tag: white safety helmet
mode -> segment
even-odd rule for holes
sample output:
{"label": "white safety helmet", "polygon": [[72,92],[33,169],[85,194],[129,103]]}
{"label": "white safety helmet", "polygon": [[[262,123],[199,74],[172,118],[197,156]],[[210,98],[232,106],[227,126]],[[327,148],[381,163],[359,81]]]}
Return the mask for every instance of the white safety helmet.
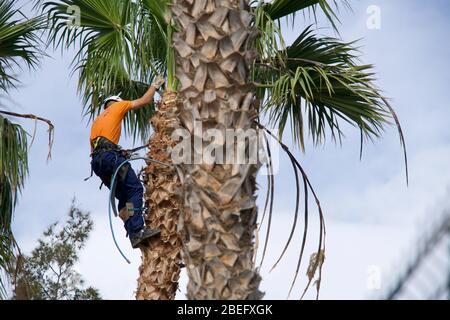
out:
{"label": "white safety helmet", "polygon": [[103,103],[103,107],[106,108],[107,103],[111,101],[115,101],[117,102],[122,101],[124,100],[120,97],[120,93],[119,95],[115,95],[107,97],[104,101]]}

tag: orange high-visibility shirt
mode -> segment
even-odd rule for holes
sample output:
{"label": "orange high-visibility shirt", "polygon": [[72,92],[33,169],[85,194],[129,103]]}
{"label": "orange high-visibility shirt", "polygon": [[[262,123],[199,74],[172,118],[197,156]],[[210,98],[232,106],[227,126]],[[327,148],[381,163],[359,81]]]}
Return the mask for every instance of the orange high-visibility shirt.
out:
{"label": "orange high-visibility shirt", "polygon": [[124,118],[126,114],[132,107],[132,101],[120,101],[112,104],[97,117],[94,122],[91,129],[90,140],[92,147],[92,141],[96,138],[100,136],[106,138],[116,144],[118,144],[120,139],[121,133],[121,123]]}

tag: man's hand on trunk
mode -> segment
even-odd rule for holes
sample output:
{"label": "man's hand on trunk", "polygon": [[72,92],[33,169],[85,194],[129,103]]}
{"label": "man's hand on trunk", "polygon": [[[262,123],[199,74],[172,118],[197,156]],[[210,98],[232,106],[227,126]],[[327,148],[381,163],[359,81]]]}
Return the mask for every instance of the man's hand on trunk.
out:
{"label": "man's hand on trunk", "polygon": [[157,75],[154,79],[151,85],[152,86],[156,88],[156,90],[160,89],[161,86],[165,83],[165,79],[161,75]]}

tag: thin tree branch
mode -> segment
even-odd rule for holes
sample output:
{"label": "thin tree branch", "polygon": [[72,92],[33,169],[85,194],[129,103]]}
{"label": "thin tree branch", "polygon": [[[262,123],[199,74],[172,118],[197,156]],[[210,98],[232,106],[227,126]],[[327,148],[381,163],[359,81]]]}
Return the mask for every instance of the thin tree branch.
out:
{"label": "thin tree branch", "polygon": [[54,138],[54,126],[50,120],[31,114],[20,114],[12,112],[1,110],[0,109],[0,114],[3,114],[15,117],[38,120],[47,123],[49,130],[48,128],[49,140],[48,145],[49,149],[47,157],[47,161],[51,160],[51,152],[53,144]]}

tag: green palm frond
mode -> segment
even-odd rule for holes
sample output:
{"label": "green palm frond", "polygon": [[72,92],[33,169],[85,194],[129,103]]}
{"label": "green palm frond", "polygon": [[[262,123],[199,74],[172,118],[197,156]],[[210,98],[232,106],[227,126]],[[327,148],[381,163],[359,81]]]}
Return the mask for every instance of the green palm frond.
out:
{"label": "green palm frond", "polygon": [[[8,279],[8,273],[13,262],[15,253],[18,248],[11,230],[14,209],[28,173],[27,142],[27,134],[21,126],[10,121],[0,114],[0,299],[6,297],[6,283]],[[3,94],[20,83],[16,76],[16,71],[25,67],[34,68],[38,65],[39,59],[44,53],[39,49],[40,41],[39,32],[46,26],[43,16],[27,19],[20,10],[14,8],[14,1],[10,0],[0,1],[0,90]],[[8,112],[0,110],[3,114]]]}
{"label": "green palm frond", "polygon": [[4,232],[9,232],[11,227],[12,213],[17,202],[17,196],[20,192],[24,184],[25,179],[28,173],[27,144],[27,135],[25,131],[20,125],[12,123],[7,119],[0,115],[0,184],[3,186],[0,190],[0,229]]}
{"label": "green palm frond", "polygon": [[[14,257],[15,241],[11,229],[13,214],[17,201],[17,197],[23,187],[28,171],[27,144],[27,135],[24,129],[20,125],[12,123],[7,119],[0,115],[0,271],[9,270]],[[5,282],[0,274],[0,299],[5,297]]]}
{"label": "green palm frond", "polygon": [[[82,95],[85,108],[85,114],[91,120],[101,112],[102,102],[106,96],[120,93],[124,99],[132,100],[141,97],[145,92],[156,74],[164,74],[166,70],[167,40],[160,26],[164,21],[161,4],[156,1],[138,1],[124,0],[114,1],[92,0],[62,0],[45,2],[42,7],[49,17],[49,26],[50,32],[49,43],[62,49],[75,48],[77,52],[72,63],[73,71],[79,73],[78,88]],[[148,137],[148,120],[155,108],[144,108],[146,109],[128,113],[125,122],[126,133],[144,140]],[[75,27],[67,23],[72,18],[70,8],[78,8],[80,15],[80,25]]]}
{"label": "green palm frond", "polygon": [[[278,20],[283,18],[292,17],[293,22],[297,14],[306,10],[316,18],[317,8],[318,6],[337,31],[335,21],[339,21],[335,8],[339,8],[339,4],[349,7],[348,0],[343,0],[339,1],[335,0],[275,0],[267,3],[262,3],[259,0],[258,8],[262,10],[273,20]],[[329,4],[333,4],[334,8]]]}
{"label": "green palm frond", "polygon": [[166,0],[161,1],[145,0],[139,0],[138,13],[134,22],[135,50],[136,54],[135,63],[140,72],[140,79],[148,79],[149,74],[152,78],[154,74],[168,75],[168,79],[167,83],[170,88],[174,88],[175,61],[173,61],[173,56],[171,48],[171,36],[170,31],[171,25],[168,24],[168,4],[171,2]]}
{"label": "green palm frond", "polygon": [[[144,49],[139,60],[142,66],[155,72],[167,75],[167,90],[176,90],[177,82],[175,75],[175,54],[172,45],[172,38],[174,25],[170,18],[169,9],[170,0],[152,1],[154,0],[141,0],[142,10],[143,14],[137,25],[138,50]],[[155,70],[155,66],[159,66],[161,70]],[[150,31],[148,34],[141,31]]]}
{"label": "green palm frond", "polygon": [[[0,232],[0,300],[7,299],[8,297],[8,293],[7,289],[9,283],[10,285],[11,274],[10,270],[14,270],[14,263],[17,247],[13,235],[9,230],[5,230],[1,229]],[[11,198],[10,194],[11,192],[10,185],[6,183],[0,182],[0,200],[6,199],[7,200]]]}
{"label": "green palm frond", "polygon": [[38,63],[38,58],[44,53],[37,48],[40,41],[37,32],[44,27],[44,21],[43,17],[36,17],[31,19],[19,20],[15,17],[22,13],[13,7],[14,0],[0,1],[0,89],[5,91],[14,86],[18,81],[13,70],[22,68],[22,63],[31,68],[36,67]]}
{"label": "green palm frond", "polygon": [[[306,10],[313,13],[314,17],[316,16],[316,7],[319,6],[331,22],[335,30],[337,31],[334,21],[338,20],[337,16],[329,4],[327,0],[276,0],[267,3],[260,1],[256,1],[253,7],[254,15],[254,26],[259,32],[259,36],[256,40],[256,46],[259,58],[261,60],[268,64],[276,64],[283,63],[284,59],[280,54],[286,50],[286,47],[279,19],[286,17],[292,16],[292,20],[294,20],[295,15]],[[348,5],[347,0],[341,0],[342,3]],[[335,0],[333,2],[336,8],[339,6]]]}
{"label": "green palm frond", "polygon": [[172,2],[168,0],[161,0],[157,1],[153,0],[140,0],[143,8],[145,8],[146,12],[153,17],[159,28],[163,34],[167,28],[168,10],[168,5]]}
{"label": "green palm frond", "polygon": [[267,111],[272,122],[276,124],[282,134],[289,120],[290,121],[294,137],[304,149],[305,123],[307,117],[307,127],[315,143],[321,143],[325,137],[326,130],[329,129],[333,138],[341,139],[342,133],[339,124],[341,119],[358,127],[364,136],[370,138],[379,136],[385,124],[389,122],[391,115],[389,108],[385,105],[382,94],[373,84],[374,79],[371,65],[357,65],[356,50],[351,43],[345,43],[337,39],[325,37],[317,38],[313,33],[311,28],[307,28],[281,55],[285,59],[277,65],[261,65],[257,74],[262,85],[260,96],[266,95],[265,111]]}
{"label": "green palm frond", "polygon": [[7,297],[6,287],[10,279],[10,270],[13,270],[14,259],[18,248],[15,241],[11,228],[11,224],[12,222],[14,209],[17,197],[17,190],[14,190],[12,185],[4,176],[0,176],[0,300],[1,300]]}
{"label": "green palm frond", "polygon": [[0,110],[0,299],[5,296],[5,281],[2,277],[2,271],[8,278],[10,271],[14,269],[13,263],[15,255],[19,250],[14,238],[11,228],[13,213],[17,203],[18,196],[21,192],[26,178],[28,174],[28,151],[27,132],[18,124],[12,122],[2,115],[41,121],[48,125],[49,143],[49,148],[48,159],[50,159],[53,140],[54,125],[49,120],[30,114],[20,114],[8,111]]}
{"label": "green palm frond", "polygon": [[[4,181],[8,181],[13,189],[21,189],[28,171],[27,152],[27,135],[24,129],[20,125],[12,123],[6,118],[0,115],[0,179]],[[13,200],[17,199],[14,195]]]}
{"label": "green palm frond", "polygon": [[[130,9],[131,1],[75,0],[62,0],[58,1],[46,1],[43,5],[42,10],[47,13],[51,29],[50,40],[56,47],[66,48],[73,47],[77,42],[81,47],[76,58],[84,57],[86,46],[92,46],[100,48],[106,45],[122,43],[122,37],[127,37],[127,26],[130,20]],[[121,48],[111,48],[109,49],[116,50]]]}
{"label": "green palm frond", "polygon": [[273,63],[277,64],[279,60],[283,62],[283,58],[280,53],[285,50],[286,46],[280,25],[274,20],[270,16],[262,7],[258,7],[255,11],[254,20],[254,26],[259,31],[259,35],[256,39],[255,44],[259,60],[269,64]]}
{"label": "green palm frond", "polygon": [[[147,4],[159,3],[156,1],[142,1],[137,9],[139,10],[134,21],[134,27],[136,62],[135,64],[139,67],[141,77],[148,77],[148,69],[153,73],[158,73],[165,74],[167,66],[166,62],[168,45],[167,30],[167,24],[156,14],[160,11],[152,11],[156,10]],[[156,9],[159,9],[160,5],[158,4]]]}
{"label": "green palm frond", "polygon": [[[130,9],[131,1],[74,0],[63,0],[59,2],[44,2],[43,10],[47,12],[50,25],[50,31],[49,42],[62,49],[73,48],[78,50],[72,63],[74,70],[80,71],[81,75],[78,87],[88,89],[82,94],[87,95],[93,94],[98,96],[102,93],[109,94],[113,92],[108,92],[112,83],[116,83],[118,79],[122,79],[124,74],[129,74],[131,66],[131,31],[129,26],[131,17]],[[68,22],[74,19],[70,7],[79,10],[79,25],[75,26]]]}

